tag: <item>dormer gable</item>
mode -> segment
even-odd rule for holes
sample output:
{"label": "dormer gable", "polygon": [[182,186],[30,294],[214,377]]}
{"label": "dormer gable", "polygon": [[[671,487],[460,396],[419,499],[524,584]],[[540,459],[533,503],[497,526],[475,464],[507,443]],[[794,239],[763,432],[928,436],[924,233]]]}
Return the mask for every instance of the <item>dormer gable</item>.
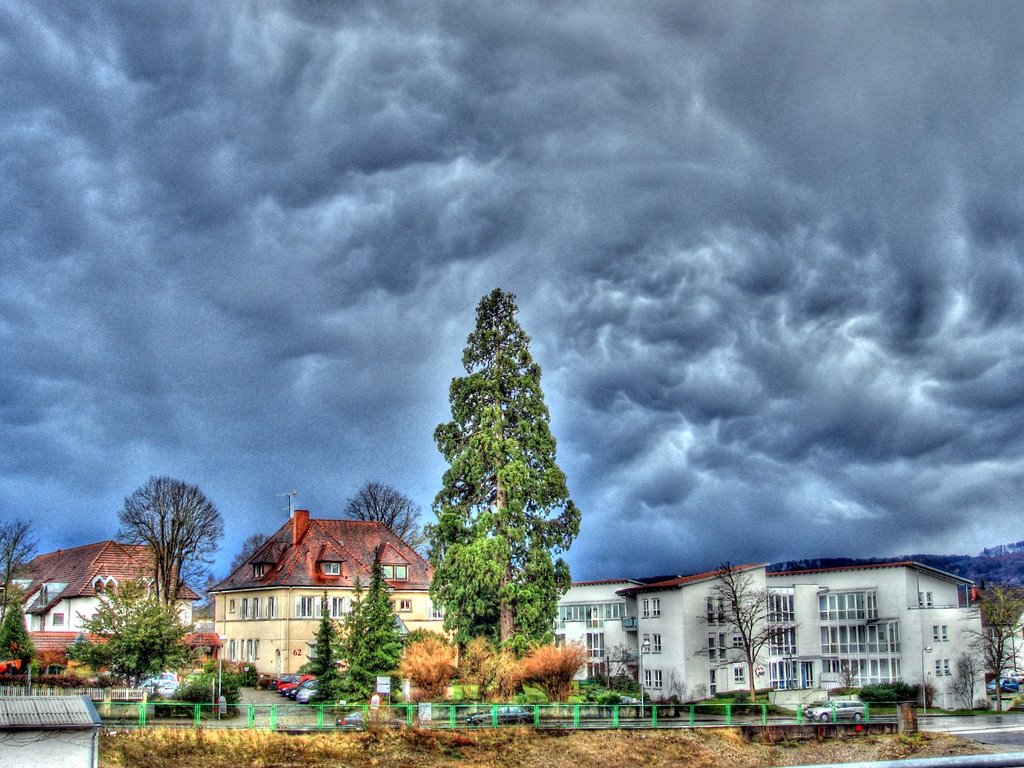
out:
{"label": "dormer gable", "polygon": [[383,543],[378,552],[379,560],[383,578],[387,581],[404,581],[409,579],[409,560],[390,543]]}

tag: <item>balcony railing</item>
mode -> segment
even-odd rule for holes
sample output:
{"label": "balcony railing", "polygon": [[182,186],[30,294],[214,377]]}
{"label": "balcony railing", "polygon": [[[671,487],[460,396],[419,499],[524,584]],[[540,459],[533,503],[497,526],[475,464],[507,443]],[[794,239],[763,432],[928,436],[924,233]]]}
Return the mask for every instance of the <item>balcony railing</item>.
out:
{"label": "balcony railing", "polygon": [[622,629],[625,631],[637,631],[638,627],[638,618],[635,616],[626,616],[622,618]]}

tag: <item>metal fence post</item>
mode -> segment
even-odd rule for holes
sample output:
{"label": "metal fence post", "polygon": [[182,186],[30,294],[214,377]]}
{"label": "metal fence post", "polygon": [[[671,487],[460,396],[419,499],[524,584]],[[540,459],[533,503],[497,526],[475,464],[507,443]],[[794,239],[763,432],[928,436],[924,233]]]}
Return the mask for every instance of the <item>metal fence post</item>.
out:
{"label": "metal fence post", "polygon": [[732,703],[725,703],[726,717],[726,725],[731,727],[732,723]]}

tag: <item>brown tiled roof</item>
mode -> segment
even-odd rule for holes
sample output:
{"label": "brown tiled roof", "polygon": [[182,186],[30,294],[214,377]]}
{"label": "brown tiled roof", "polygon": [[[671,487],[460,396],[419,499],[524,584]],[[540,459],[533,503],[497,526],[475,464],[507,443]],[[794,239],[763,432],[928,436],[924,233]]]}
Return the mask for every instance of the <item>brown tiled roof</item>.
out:
{"label": "brown tiled roof", "polygon": [[222,644],[218,634],[214,633],[201,633],[197,632],[186,635],[184,639],[185,644],[191,648],[209,647],[220,648]]}
{"label": "brown tiled roof", "polygon": [[[353,587],[357,577],[365,588],[370,581],[375,549],[381,548],[381,564],[408,565],[406,580],[387,580],[392,589],[428,590],[432,577],[432,569],[425,559],[382,523],[366,521],[310,518],[304,532],[300,529],[299,541],[294,543],[293,525],[302,511],[296,511],[296,518],[287,522],[226,579],[212,587],[211,592],[281,587]],[[341,576],[330,576],[323,574],[322,562],[341,562]],[[254,565],[266,564],[263,577],[254,577]]]}
{"label": "brown tiled roof", "polygon": [[42,631],[29,632],[30,637],[37,652],[51,651],[55,650],[60,651],[66,651],[71,644],[78,638],[80,633],[76,632]]}
{"label": "brown tiled roof", "polygon": [[[120,584],[140,578],[151,578],[154,569],[151,551],[148,546],[127,544],[111,541],[105,541],[38,555],[28,564],[26,569],[32,580],[26,591],[26,606],[30,603],[44,583],[67,583],[60,594],[52,597],[46,605],[29,608],[29,612],[44,611],[58,600],[79,597],[91,597],[97,595],[94,584],[98,578],[113,578]],[[199,596],[186,586],[180,593],[180,598],[186,600],[198,600]]]}
{"label": "brown tiled roof", "polygon": [[[718,578],[722,573],[722,568],[711,571],[675,577],[668,579],[619,590],[615,593],[623,596],[636,594],[642,592],[661,590],[679,587],[689,584]],[[733,566],[733,570],[739,572],[764,567],[765,564],[753,563]]]}

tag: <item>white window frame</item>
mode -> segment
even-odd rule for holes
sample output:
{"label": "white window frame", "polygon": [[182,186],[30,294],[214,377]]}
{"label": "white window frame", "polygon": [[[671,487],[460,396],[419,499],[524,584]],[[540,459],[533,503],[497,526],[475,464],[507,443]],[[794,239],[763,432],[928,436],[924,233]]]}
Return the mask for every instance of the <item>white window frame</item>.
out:
{"label": "white window frame", "polygon": [[310,619],[316,617],[316,608],[317,598],[314,596],[300,596],[296,596],[294,615],[295,619]]}
{"label": "white window frame", "polygon": [[328,561],[322,563],[322,571],[325,575],[334,576],[341,576],[341,563],[336,561]]}

